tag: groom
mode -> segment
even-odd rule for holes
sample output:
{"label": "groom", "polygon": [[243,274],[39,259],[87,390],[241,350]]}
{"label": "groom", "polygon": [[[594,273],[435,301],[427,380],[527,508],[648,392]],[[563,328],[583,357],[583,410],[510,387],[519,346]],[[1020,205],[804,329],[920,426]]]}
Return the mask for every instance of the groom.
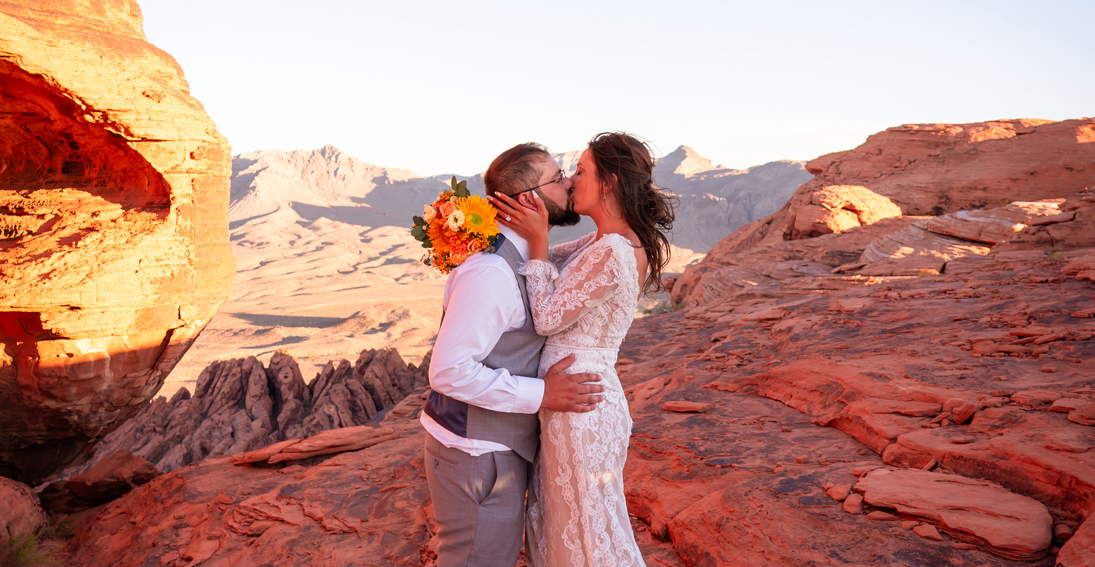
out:
{"label": "groom", "polygon": [[[601,401],[599,375],[565,373],[565,369],[573,362],[573,355],[552,366],[542,379],[537,378],[540,354],[546,338],[536,334],[524,278],[516,270],[530,256],[527,242],[508,228],[500,227],[502,234],[493,253],[474,254],[448,275],[443,297],[443,316],[429,370],[431,391],[420,420],[426,430],[425,457],[426,474],[438,525],[438,567],[514,567],[521,547],[530,465],[539,446],[539,408],[578,412],[590,411]],[[554,226],[570,226],[579,221],[568,200],[572,183],[543,146],[530,143],[516,146],[497,156],[483,176],[488,196],[503,192],[533,209],[531,191],[537,191],[549,209],[549,222]]]}

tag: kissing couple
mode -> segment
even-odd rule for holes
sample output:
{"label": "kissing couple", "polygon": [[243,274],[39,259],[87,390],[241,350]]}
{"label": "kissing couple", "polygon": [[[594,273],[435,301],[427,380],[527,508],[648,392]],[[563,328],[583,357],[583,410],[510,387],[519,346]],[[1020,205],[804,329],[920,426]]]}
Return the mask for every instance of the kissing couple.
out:
{"label": "kissing couple", "polygon": [[[632,424],[625,395],[614,368],[620,346],[632,322],[640,292],[661,289],[661,274],[669,259],[668,233],[674,218],[671,197],[653,183],[653,158],[647,145],[626,133],[601,133],[590,141],[570,179],[543,146],[531,143],[515,146],[498,156],[483,175],[487,194],[496,208],[501,234],[492,252],[475,253],[450,272],[444,289],[442,321],[429,370],[431,390],[420,419],[426,431],[425,468],[438,528],[438,567],[513,567],[519,558],[523,534],[528,564],[533,567],[588,566],[644,566],[628,517],[622,476]],[[549,227],[576,225],[581,214],[592,218],[598,230],[577,240],[548,248]]]}

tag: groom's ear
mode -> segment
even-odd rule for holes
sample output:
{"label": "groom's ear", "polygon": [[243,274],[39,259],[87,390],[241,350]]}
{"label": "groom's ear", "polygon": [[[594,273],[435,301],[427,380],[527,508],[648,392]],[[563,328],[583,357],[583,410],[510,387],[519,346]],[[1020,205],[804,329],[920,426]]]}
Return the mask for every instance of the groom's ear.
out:
{"label": "groom's ear", "polygon": [[517,199],[518,203],[528,208],[532,209],[536,208],[534,204],[532,195],[532,191],[527,191],[518,195]]}

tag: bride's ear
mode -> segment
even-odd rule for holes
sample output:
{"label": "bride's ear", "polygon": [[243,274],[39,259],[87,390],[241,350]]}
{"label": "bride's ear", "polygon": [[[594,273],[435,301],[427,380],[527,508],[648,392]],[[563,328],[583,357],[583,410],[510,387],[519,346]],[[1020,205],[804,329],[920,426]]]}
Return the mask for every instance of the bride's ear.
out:
{"label": "bride's ear", "polygon": [[611,184],[602,181],[600,187],[602,196],[602,200],[603,199],[607,198],[607,195],[611,188],[616,186],[618,182],[618,178],[616,174],[610,174]]}

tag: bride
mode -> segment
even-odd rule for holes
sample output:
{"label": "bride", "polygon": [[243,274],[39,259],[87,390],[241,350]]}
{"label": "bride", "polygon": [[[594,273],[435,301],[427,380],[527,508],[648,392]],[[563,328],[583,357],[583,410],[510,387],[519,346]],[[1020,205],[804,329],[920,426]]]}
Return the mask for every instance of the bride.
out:
{"label": "bride", "polygon": [[586,414],[541,410],[541,449],[534,469],[527,516],[526,547],[530,566],[641,566],[645,565],[634,538],[626,506],[622,476],[632,424],[625,396],[614,368],[618,350],[632,322],[640,291],[661,290],[661,274],[669,259],[669,242],[665,232],[670,230],[674,216],[671,198],[653,183],[653,157],[644,143],[624,133],[603,133],[594,137],[580,158],[574,175],[571,202],[575,212],[591,217],[598,230],[576,241],[548,248],[547,208],[534,191],[534,211],[499,193],[493,201],[501,211],[500,220],[530,242],[530,260],[519,270],[526,278],[537,333],[548,337],[540,360],[540,374],[573,352],[577,358],[568,371],[600,374],[605,387],[604,401]]}

